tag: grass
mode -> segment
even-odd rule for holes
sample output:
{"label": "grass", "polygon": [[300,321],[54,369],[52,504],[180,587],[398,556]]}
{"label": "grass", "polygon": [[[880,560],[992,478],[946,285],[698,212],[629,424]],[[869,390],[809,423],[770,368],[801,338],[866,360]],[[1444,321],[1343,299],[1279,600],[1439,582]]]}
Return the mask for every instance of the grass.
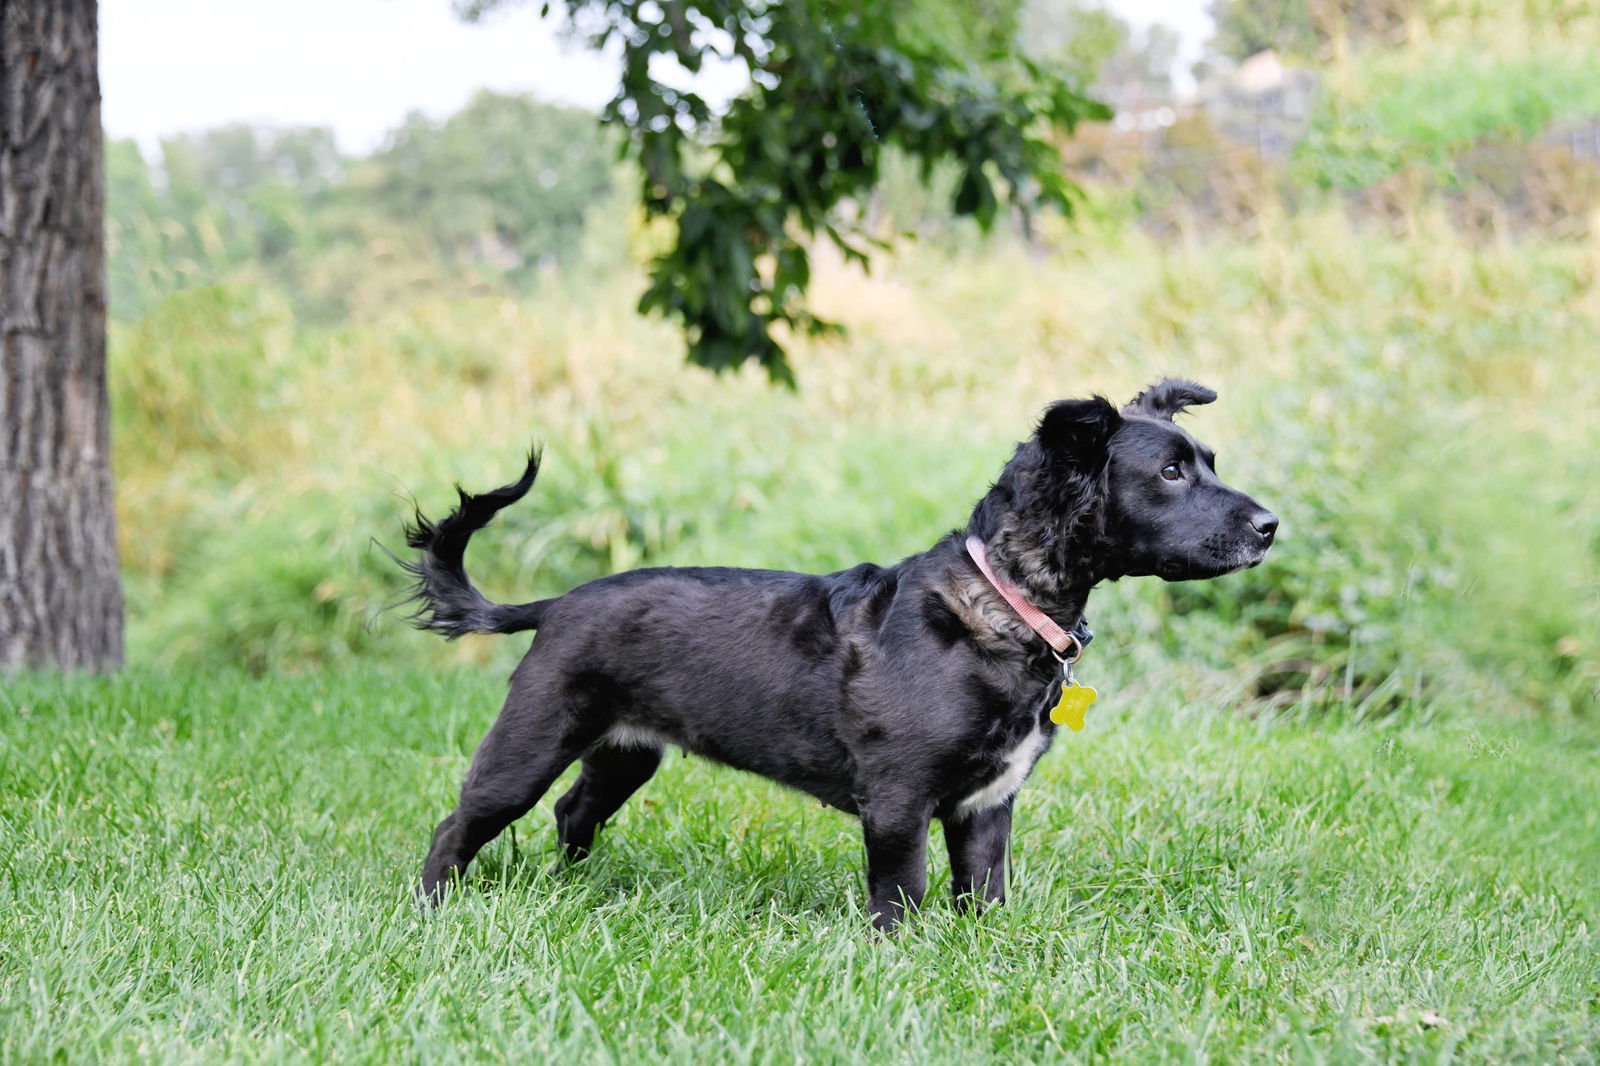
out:
{"label": "grass", "polygon": [[[800,391],[774,390],[753,372],[713,379],[685,367],[671,328],[633,316],[637,271],[514,299],[426,300],[329,330],[310,327],[271,289],[240,285],[186,292],[112,335],[118,486],[134,671],[113,681],[10,678],[1,696],[0,1060],[440,1062],[472,1059],[640,1062],[1595,1061],[1600,1029],[1595,870],[1600,867],[1600,500],[1590,488],[1600,405],[1600,259],[1593,244],[1468,248],[1441,222],[1411,241],[1380,240],[1309,213],[1251,243],[1156,249],[1132,234],[1062,235],[1062,252],[1039,261],[1009,247],[892,250],[870,279],[828,261],[816,265],[817,310],[850,326],[843,345],[795,345]],[[1188,423],[1221,453],[1221,472],[1281,514],[1283,534],[1266,567],[1208,583],[1123,582],[1097,593],[1089,610],[1099,637],[1084,675],[1104,692],[1084,735],[1064,737],[1020,799],[1012,904],[978,922],[957,919],[938,888],[914,929],[887,943],[866,935],[857,824],[765,782],[692,760],[670,760],[580,869],[554,875],[549,802],[484,854],[471,887],[439,915],[418,915],[408,895],[431,826],[447,809],[520,641],[437,642],[375,614],[403,582],[370,538],[395,542],[411,488],[430,514],[450,504],[450,481],[482,489],[509,478],[530,438],[549,445],[537,493],[474,543],[470,568],[490,595],[524,600],[636,565],[713,563],[821,570],[918,551],[959,522],[1046,401],[1099,390],[1120,400],[1167,371],[1199,378],[1223,394]],[[934,884],[948,876],[935,831]]]}
{"label": "grass", "polygon": [[474,544],[469,566],[490,594],[520,599],[556,594],[594,576],[642,564],[721,564],[823,570],[917,552],[959,523],[1048,400],[1098,391],[1123,400],[1164,372],[1192,375],[1222,395],[1187,423],[1222,454],[1222,475],[1271,506],[1285,522],[1271,564],[1227,581],[1176,587],[1131,581],[1097,594],[1092,613],[1101,632],[1172,659],[1248,674],[1285,661],[1311,661],[1341,701],[1388,686],[1434,703],[1502,706],[1558,716],[1592,713],[1600,683],[1600,498],[1587,488],[1600,438],[1600,381],[1585,354],[1600,349],[1600,258],[1588,244],[1475,249],[1444,226],[1406,242],[1353,233],[1337,218],[1304,216],[1255,243],[1158,250],[1133,235],[1063,236],[1065,252],[1038,261],[1002,244],[958,255],[917,247],[886,254],[872,278],[828,261],[815,269],[817,309],[851,328],[845,344],[796,344],[800,391],[773,390],[757,372],[715,378],[685,366],[672,328],[631,313],[640,276],[622,270],[605,285],[552,285],[532,298],[426,302],[336,331],[307,328],[274,293],[248,287],[187,292],[112,338],[118,488],[134,660],[178,669],[288,671],[361,665],[507,663],[508,650],[439,643],[373,617],[400,589],[399,574],[370,540],[396,542],[411,490],[430,514],[450,505],[452,480],[483,489],[509,479],[530,439],[545,440],[548,462],[534,495]]}
{"label": "grass", "polygon": [[[1310,208],[1291,218],[1264,217],[1259,241],[1159,247],[1092,211],[1042,259],[955,227],[934,244],[886,249],[870,278],[819,256],[812,293],[819,313],[849,326],[844,344],[793,343],[800,391],[773,390],[757,372],[712,378],[683,366],[681,336],[634,313],[649,236],[603,210],[585,233],[593,263],[519,298],[491,295],[439,262],[377,246],[307,264],[302,290],[340,292],[351,320],[331,329],[296,318],[297,300],[250,268],[112,326],[110,372],[132,670],[117,679],[5,678],[0,706],[0,1062],[951,1062],[1593,1062],[1600,1058],[1600,719],[1600,499],[1591,486],[1600,440],[1600,244],[1471,245],[1426,211],[1408,240],[1384,240]],[[1103,692],[1084,734],[1063,737],[1019,798],[1012,902],[976,922],[951,913],[937,828],[930,902],[914,926],[887,942],[867,934],[858,824],[771,784],[696,760],[670,759],[579,868],[553,874],[552,795],[483,856],[449,908],[423,916],[409,895],[431,826],[446,811],[522,641],[439,642],[377,615],[403,583],[371,538],[395,544],[411,491],[430,514],[449,506],[451,481],[482,489],[509,478],[532,438],[548,444],[537,493],[474,543],[470,569],[490,595],[524,600],[637,564],[723,564],[821,570],[920,551],[963,517],[1048,400],[1098,391],[1123,400],[1164,372],[1199,378],[1223,396],[1187,423],[1221,453],[1221,471],[1285,521],[1268,565],[1212,583],[1124,582],[1096,593],[1090,612],[1099,638],[1081,673]],[[1472,69],[1410,53],[1354,66],[1337,92],[1384,148],[1539,124],[1558,103],[1518,50],[1550,33],[1524,11],[1466,5],[1514,92],[1451,94]]]}
{"label": "grass", "polygon": [[[1358,722],[1349,714],[1246,717],[1179,667],[1152,673],[1116,645],[1095,647],[1095,679],[1106,693],[1084,734],[1062,738],[1020,798],[1012,903],[977,922],[957,918],[938,890],[915,927],[888,943],[866,935],[856,822],[762,781],[696,760],[674,759],[618,817],[586,866],[552,877],[551,797],[480,859],[472,885],[439,914],[419,916],[407,895],[432,822],[448,808],[471,747],[493,716],[502,685],[482,671],[265,676],[133,672],[112,681],[14,677],[0,696],[0,812],[6,843],[0,905],[0,1062],[441,1062],[462,1060],[616,1062],[1592,1062],[1600,1042],[1596,869],[1600,867],[1600,734],[1589,724],[1481,714],[1429,721],[1407,714]],[[948,876],[935,833],[934,884]]]}

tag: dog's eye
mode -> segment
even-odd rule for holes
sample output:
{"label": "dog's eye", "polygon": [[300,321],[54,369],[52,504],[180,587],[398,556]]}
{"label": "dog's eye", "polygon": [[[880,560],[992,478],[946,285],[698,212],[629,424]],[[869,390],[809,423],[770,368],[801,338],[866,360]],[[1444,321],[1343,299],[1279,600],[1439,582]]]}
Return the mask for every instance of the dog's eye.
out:
{"label": "dog's eye", "polygon": [[1180,480],[1182,476],[1180,468],[1178,464],[1174,463],[1166,466],[1159,472],[1165,480],[1172,481]]}

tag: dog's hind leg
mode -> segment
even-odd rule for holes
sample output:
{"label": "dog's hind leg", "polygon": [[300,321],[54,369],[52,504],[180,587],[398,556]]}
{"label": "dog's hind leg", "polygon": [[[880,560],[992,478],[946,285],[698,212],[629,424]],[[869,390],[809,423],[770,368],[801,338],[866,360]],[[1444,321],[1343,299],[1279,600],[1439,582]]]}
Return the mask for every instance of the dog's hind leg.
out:
{"label": "dog's hind leg", "polygon": [[596,833],[630,796],[654,774],[662,759],[663,749],[657,746],[622,746],[603,741],[583,757],[583,768],[577,783],[554,805],[559,842],[567,861],[579,861],[590,851]]}
{"label": "dog's hind leg", "polygon": [[570,702],[545,700],[543,692],[514,687],[501,714],[475,752],[455,810],[437,825],[421,876],[420,891],[425,901],[438,902],[447,886],[459,876],[481,848],[537,803],[553,782],[594,740],[595,726],[585,723]]}
{"label": "dog's hind leg", "polygon": [[984,905],[1004,903],[1006,887],[1006,855],[1012,824],[1012,800],[960,818],[952,817],[943,820],[945,835],[952,871],[953,898],[958,911],[981,910]]}

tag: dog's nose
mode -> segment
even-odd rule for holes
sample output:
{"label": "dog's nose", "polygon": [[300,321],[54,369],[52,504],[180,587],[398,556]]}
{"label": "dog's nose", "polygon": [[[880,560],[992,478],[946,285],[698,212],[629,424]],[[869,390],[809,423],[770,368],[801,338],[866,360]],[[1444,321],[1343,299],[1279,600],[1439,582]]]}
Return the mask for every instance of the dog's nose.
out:
{"label": "dog's nose", "polygon": [[1273,513],[1262,511],[1253,516],[1250,523],[1264,541],[1271,543],[1279,523],[1278,519]]}

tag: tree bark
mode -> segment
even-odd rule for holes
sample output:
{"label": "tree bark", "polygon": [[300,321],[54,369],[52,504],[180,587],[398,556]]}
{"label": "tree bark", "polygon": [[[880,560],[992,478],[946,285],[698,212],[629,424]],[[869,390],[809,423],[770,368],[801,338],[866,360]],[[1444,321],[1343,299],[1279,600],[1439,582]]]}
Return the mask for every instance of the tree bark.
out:
{"label": "tree bark", "polygon": [[0,670],[39,666],[98,671],[116,668],[122,661],[122,601],[112,500],[106,367],[102,142],[95,0],[0,0]]}

